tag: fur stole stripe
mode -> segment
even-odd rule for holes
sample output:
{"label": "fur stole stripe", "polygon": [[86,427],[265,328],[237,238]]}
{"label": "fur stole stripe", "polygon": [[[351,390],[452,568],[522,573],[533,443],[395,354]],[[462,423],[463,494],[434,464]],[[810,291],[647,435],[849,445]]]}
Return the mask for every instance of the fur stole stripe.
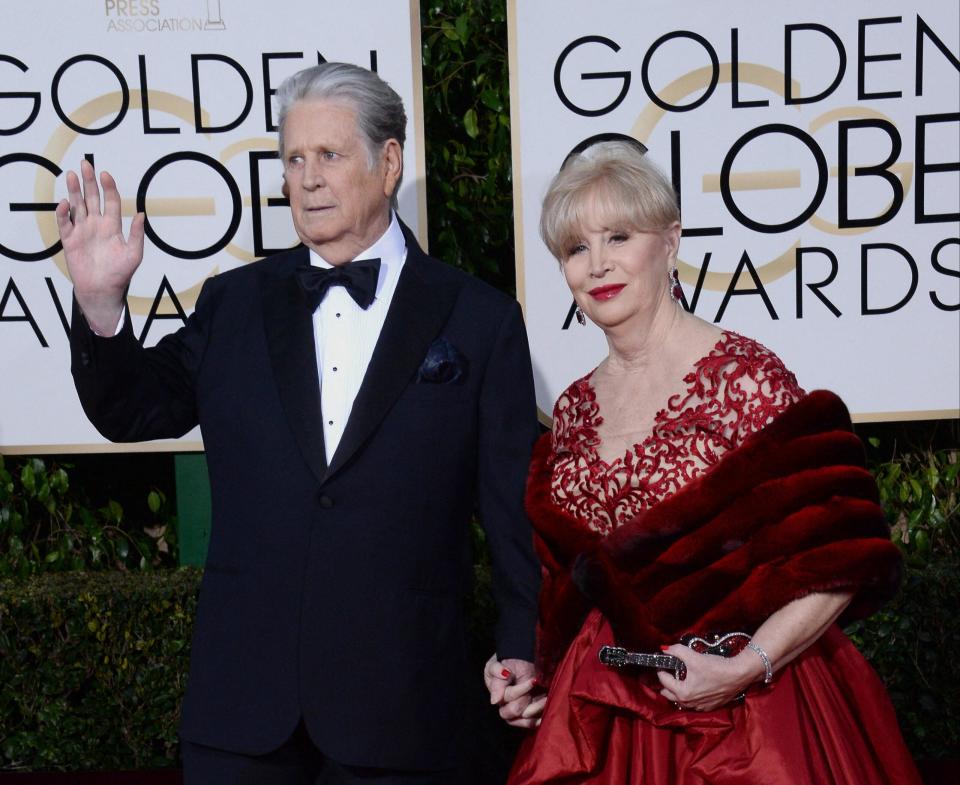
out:
{"label": "fur stole stripe", "polygon": [[661,644],[675,642],[683,633],[739,630],[752,633],[767,617],[790,601],[815,591],[846,591],[855,594],[840,623],[870,614],[893,595],[900,580],[901,558],[879,505],[875,481],[865,468],[862,444],[852,432],[849,415],[842,401],[829,391],[815,391],[780,414],[776,419],[675,494],[624,523],[604,538],[554,506],[549,497],[553,458],[549,433],[536,445],[528,479],[526,501],[545,575],[540,600],[538,663],[546,679],[550,677],[592,606],[599,608],[609,620],[620,645],[654,651]]}

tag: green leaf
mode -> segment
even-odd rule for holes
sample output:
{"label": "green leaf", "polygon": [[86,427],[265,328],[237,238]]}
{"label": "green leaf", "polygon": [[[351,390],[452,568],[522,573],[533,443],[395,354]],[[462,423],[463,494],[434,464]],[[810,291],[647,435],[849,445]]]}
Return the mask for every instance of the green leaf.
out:
{"label": "green leaf", "polygon": [[465,44],[469,38],[469,18],[467,14],[462,14],[456,18],[455,29],[459,40]]}
{"label": "green leaf", "polygon": [[442,26],[442,31],[444,35],[448,40],[455,41],[459,41],[460,39],[455,27],[450,23],[445,21]]}
{"label": "green leaf", "polygon": [[147,501],[150,511],[155,514],[159,512],[162,504],[160,494],[155,491],[151,491],[148,495]]}
{"label": "green leaf", "polygon": [[480,99],[486,106],[494,111],[498,112],[502,111],[503,107],[499,94],[495,90],[487,89],[480,94]]}
{"label": "green leaf", "polygon": [[909,484],[911,489],[913,493],[913,499],[918,502],[922,499],[923,495],[923,490],[920,484],[917,479],[911,477],[909,480]]}
{"label": "green leaf", "polygon": [[479,130],[477,122],[477,116],[475,110],[472,108],[465,113],[463,118],[464,128],[470,138],[475,138],[479,135]]}
{"label": "green leaf", "polygon": [[36,481],[34,469],[32,463],[28,463],[23,466],[20,477],[22,485],[28,493],[33,494],[35,487]]}

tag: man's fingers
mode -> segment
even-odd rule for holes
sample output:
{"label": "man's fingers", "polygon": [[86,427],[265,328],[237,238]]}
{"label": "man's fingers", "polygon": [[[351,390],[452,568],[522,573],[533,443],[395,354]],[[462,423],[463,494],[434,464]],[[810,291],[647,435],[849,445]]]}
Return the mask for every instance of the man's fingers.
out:
{"label": "man's fingers", "polygon": [[521,718],[530,702],[528,698],[522,698],[505,704],[500,707],[499,712],[500,717],[508,721],[514,719]]}
{"label": "man's fingers", "polygon": [[69,217],[74,224],[81,220],[85,219],[87,214],[86,206],[83,200],[79,179],[76,173],[69,170],[66,174],[67,197],[70,213]]}
{"label": "man's fingers", "polygon": [[121,219],[121,199],[114,178],[105,170],[100,172],[100,180],[103,190],[103,215],[119,227]]}
{"label": "man's fingers", "polygon": [[99,216],[101,209],[99,188],[97,184],[94,168],[86,159],[81,161],[81,174],[83,189],[83,200],[86,210],[88,216]]}
{"label": "man's fingers", "polygon": [[506,687],[503,696],[504,701],[509,702],[528,694],[535,687],[537,683],[535,678],[531,678],[517,684],[512,684]]}
{"label": "man's fingers", "polygon": [[513,727],[528,729],[531,729],[539,726],[541,721],[540,718],[517,718],[519,719],[507,720],[507,724]]}
{"label": "man's fingers", "polygon": [[491,705],[501,704],[504,700],[504,692],[508,684],[503,679],[494,679],[489,687],[490,695],[490,701]]}
{"label": "man's fingers", "polygon": [[145,219],[145,214],[141,212],[136,214],[133,219],[130,228],[128,240],[128,248],[130,255],[138,260],[142,260],[144,251]]}
{"label": "man's fingers", "polygon": [[532,700],[523,712],[521,716],[526,719],[539,717],[542,713],[546,703],[547,695],[543,695]]}
{"label": "man's fingers", "polygon": [[66,199],[62,199],[57,205],[55,212],[55,216],[60,237],[63,242],[72,232],[74,227],[70,217],[70,208],[69,203]]}

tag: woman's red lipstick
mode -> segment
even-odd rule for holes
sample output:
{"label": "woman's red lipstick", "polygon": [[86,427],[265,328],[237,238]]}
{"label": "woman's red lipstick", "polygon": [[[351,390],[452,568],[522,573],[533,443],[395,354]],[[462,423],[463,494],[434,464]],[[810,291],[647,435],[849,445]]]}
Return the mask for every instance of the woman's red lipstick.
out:
{"label": "woman's red lipstick", "polygon": [[594,288],[588,292],[593,298],[602,301],[609,300],[616,296],[627,284],[612,284]]}

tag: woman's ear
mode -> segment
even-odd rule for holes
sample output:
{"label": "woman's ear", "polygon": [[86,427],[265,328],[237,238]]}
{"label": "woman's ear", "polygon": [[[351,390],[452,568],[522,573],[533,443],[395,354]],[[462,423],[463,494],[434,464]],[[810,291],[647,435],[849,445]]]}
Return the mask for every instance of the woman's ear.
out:
{"label": "woman's ear", "polygon": [[667,256],[671,263],[675,265],[678,254],[681,235],[681,223],[675,222],[664,230],[663,235],[666,244]]}

